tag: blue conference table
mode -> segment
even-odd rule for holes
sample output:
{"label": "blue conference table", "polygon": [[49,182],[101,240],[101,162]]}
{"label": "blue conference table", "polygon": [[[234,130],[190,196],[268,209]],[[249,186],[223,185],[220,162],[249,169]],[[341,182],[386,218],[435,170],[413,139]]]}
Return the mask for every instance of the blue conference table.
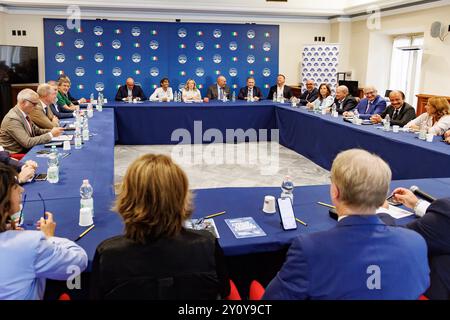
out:
{"label": "blue conference table", "polygon": [[[278,104],[268,100],[254,103],[238,102],[215,102],[194,104],[176,103],[155,103],[145,102],[138,104],[132,104],[120,102],[106,104],[104,108],[112,108],[115,112],[116,140],[118,144],[164,144],[224,142],[206,138],[212,129],[217,129],[225,139],[227,129],[234,130],[239,129],[246,130],[255,129],[257,141],[271,140],[271,129],[279,129],[279,143],[301,154],[322,167],[329,170],[337,153],[352,148],[362,148],[379,155],[389,163],[393,173],[393,179],[413,179],[450,177],[450,146],[440,141],[441,137],[435,137],[435,142],[429,143],[418,139],[414,133],[395,133],[381,131],[379,125],[368,125],[358,126],[343,121],[342,117],[334,118],[329,115],[322,115],[309,112],[302,108],[293,108],[288,104]],[[179,137],[183,135],[189,138],[185,140]]]}

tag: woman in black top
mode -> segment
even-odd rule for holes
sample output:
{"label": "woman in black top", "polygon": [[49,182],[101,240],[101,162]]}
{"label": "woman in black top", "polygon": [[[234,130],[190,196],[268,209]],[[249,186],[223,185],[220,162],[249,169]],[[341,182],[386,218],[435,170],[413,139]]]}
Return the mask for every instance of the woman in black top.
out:
{"label": "woman in black top", "polygon": [[126,234],[105,240],[97,248],[93,263],[91,290],[93,299],[217,299],[228,296],[229,284],[222,263],[222,252],[214,236],[208,231],[187,230],[183,226],[184,221],[191,216],[192,209],[187,177],[180,167],[167,156],[147,154],[141,157],[131,164],[125,175],[121,191],[117,198],[114,209],[123,217]]}

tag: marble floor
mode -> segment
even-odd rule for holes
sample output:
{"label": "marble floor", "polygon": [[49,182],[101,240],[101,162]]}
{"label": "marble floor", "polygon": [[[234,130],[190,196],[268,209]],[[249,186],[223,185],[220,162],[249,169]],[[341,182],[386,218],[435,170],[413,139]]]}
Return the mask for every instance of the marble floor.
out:
{"label": "marble floor", "polygon": [[169,155],[184,169],[189,178],[191,188],[196,189],[226,187],[245,187],[280,186],[284,176],[289,175],[293,178],[294,184],[298,186],[329,184],[329,172],[297,153],[274,142],[263,143],[251,142],[250,143],[228,144],[194,145],[170,145],[133,146],[119,145],[115,147],[115,183],[117,184],[121,182],[128,166],[134,160],[145,153],[153,153]]}

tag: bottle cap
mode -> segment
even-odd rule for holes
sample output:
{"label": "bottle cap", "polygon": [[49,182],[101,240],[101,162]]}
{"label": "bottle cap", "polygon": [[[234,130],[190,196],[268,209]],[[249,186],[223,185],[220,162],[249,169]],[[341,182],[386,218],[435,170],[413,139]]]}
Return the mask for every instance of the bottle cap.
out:
{"label": "bottle cap", "polygon": [[84,179],[83,182],[83,184],[89,184],[89,180],[88,179]]}

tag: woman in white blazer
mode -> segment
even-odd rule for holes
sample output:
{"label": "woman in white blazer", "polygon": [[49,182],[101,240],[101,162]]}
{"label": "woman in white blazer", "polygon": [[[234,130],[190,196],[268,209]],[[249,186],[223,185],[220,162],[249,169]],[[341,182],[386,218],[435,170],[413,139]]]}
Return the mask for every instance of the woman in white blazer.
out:
{"label": "woman in white blazer", "polygon": [[322,83],[319,87],[319,93],[318,97],[314,102],[310,103],[307,104],[307,108],[315,110],[321,109],[320,110],[329,108],[333,105],[334,101],[334,97],[332,95],[330,86],[328,84]]}
{"label": "woman in white blazer", "polygon": [[422,114],[418,117],[414,119],[407,123],[404,127],[410,129],[414,131],[420,130],[421,126],[425,126],[427,128],[427,132],[436,135],[443,135],[450,127],[450,106],[446,98],[442,97],[433,97],[428,100],[426,107],[427,112]]}

